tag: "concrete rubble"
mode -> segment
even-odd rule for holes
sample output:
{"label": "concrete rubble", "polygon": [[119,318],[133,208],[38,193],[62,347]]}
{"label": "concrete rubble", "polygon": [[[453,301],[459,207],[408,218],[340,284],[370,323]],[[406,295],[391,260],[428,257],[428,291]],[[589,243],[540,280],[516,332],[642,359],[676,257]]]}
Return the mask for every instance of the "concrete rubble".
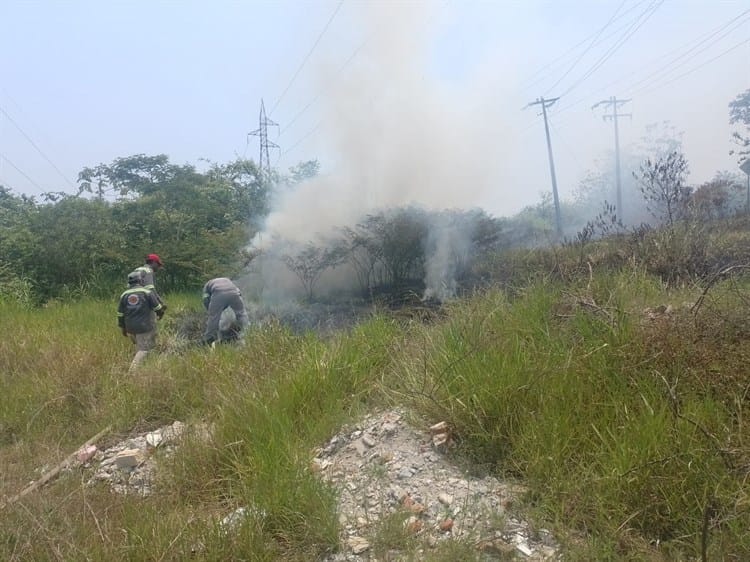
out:
{"label": "concrete rubble", "polygon": [[133,436],[106,449],[93,451],[90,447],[76,453],[76,457],[83,466],[94,468],[94,473],[89,482],[103,481],[109,484],[112,491],[121,494],[133,494],[147,497],[150,493],[155,464],[152,455],[156,448],[164,449],[165,454],[170,454],[176,446],[186,427],[181,421],[175,421],[174,423],[152,431]]}
{"label": "concrete rubble", "polygon": [[325,558],[326,562],[372,561],[369,537],[376,532],[378,522],[396,511],[411,512],[404,525],[407,531],[423,539],[424,548],[434,547],[441,541],[460,539],[470,541],[481,552],[490,557],[502,556],[531,561],[551,561],[561,559],[560,549],[549,530],[534,529],[514,512],[513,505],[525,489],[521,484],[489,477],[476,478],[463,473],[445,454],[452,442],[450,427],[442,421],[423,432],[410,427],[401,411],[389,411],[369,416],[353,428],[346,429],[335,436],[316,452],[310,467],[339,491],[339,518],[343,528],[342,551]]}
{"label": "concrete rubble", "polygon": [[[407,532],[421,539],[425,549],[433,548],[442,541],[455,540],[469,541],[482,553],[492,558],[527,560],[531,562],[554,561],[562,559],[558,545],[548,530],[532,528],[514,509],[517,498],[526,491],[521,484],[489,477],[477,478],[462,472],[446,455],[453,442],[450,427],[442,421],[422,432],[412,428],[401,411],[392,410],[370,415],[353,427],[345,428],[314,452],[310,468],[339,492],[338,514],[342,528],[341,551],[325,557],[324,562],[373,562],[371,539],[380,521],[397,512],[408,515],[404,523]],[[171,455],[186,430],[185,424],[176,420],[173,424],[128,438],[104,450],[86,446],[75,454],[81,466],[94,469],[89,483],[106,482],[114,493],[149,496],[156,467],[153,454],[158,447],[161,454]],[[229,533],[250,514],[259,514],[254,506],[239,507],[219,521],[222,530]],[[210,430],[199,428],[208,438]]]}

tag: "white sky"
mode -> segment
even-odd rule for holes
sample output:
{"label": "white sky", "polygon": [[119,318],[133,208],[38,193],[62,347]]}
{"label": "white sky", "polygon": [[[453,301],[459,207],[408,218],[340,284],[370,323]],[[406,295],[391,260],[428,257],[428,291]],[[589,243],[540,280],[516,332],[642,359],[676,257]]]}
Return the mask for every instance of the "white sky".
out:
{"label": "white sky", "polygon": [[552,142],[561,197],[569,197],[585,172],[613,146],[613,129],[590,106],[611,96],[633,99],[620,110],[633,116],[620,122],[622,147],[641,138],[648,123],[668,121],[681,132],[694,183],[706,181],[718,170],[734,170],[727,104],[750,86],[750,0],[520,0],[423,2],[332,0],[304,1],[42,1],[0,0],[0,182],[18,193],[73,192],[79,170],[136,153],[169,155],[173,163],[229,162],[239,154],[258,159],[258,138],[246,134],[257,128],[260,99],[279,128],[269,128],[269,138],[282,149],[271,151],[271,162],[284,170],[302,160],[319,158],[323,173],[338,189],[311,195],[310,204],[324,205],[329,197],[349,203],[393,203],[415,201],[441,206],[481,206],[493,214],[507,215],[537,201],[551,187],[542,119],[534,108],[521,109],[541,96],[562,98],[550,110]]}

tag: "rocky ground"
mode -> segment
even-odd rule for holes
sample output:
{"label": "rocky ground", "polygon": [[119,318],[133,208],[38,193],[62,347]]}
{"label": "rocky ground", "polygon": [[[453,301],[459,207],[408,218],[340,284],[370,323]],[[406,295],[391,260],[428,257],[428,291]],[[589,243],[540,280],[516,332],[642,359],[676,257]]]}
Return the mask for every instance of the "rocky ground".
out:
{"label": "rocky ground", "polygon": [[[450,428],[442,422],[424,431],[417,430],[407,422],[404,412],[392,410],[369,415],[354,426],[345,428],[318,449],[311,461],[311,468],[340,492],[338,509],[342,530],[340,551],[327,557],[325,562],[374,562],[378,559],[374,553],[379,530],[390,518],[403,526],[404,534],[416,538],[423,554],[443,541],[456,540],[468,542],[489,558],[548,561],[561,559],[559,549],[551,533],[543,529],[534,529],[515,512],[514,505],[525,489],[518,483],[488,477],[472,478],[451,462],[446,453],[451,444]],[[113,493],[150,495],[158,449],[160,454],[171,454],[188,428],[179,421],[171,425],[133,436],[101,451],[92,445],[77,452],[76,461],[92,470],[91,482],[102,481],[109,483]],[[221,525],[229,530],[241,520],[247,510],[241,508],[223,518]],[[390,551],[385,559],[399,559],[398,551]],[[207,434],[208,428],[196,428]]]}
{"label": "rocky ground", "polygon": [[[371,554],[371,543],[381,520],[401,513],[405,530],[419,538],[424,551],[436,546],[440,541],[455,540],[467,541],[489,556],[502,555],[504,559],[514,558],[537,561],[559,559],[559,550],[550,532],[543,529],[533,530],[529,524],[511,512],[515,499],[525,490],[520,484],[488,477],[474,478],[462,472],[444,453],[450,445],[450,428],[443,423],[436,424],[427,431],[416,430],[407,423],[403,411],[388,411],[369,416],[354,427],[343,430],[320,449],[313,461],[314,468],[340,492],[339,515],[343,530],[342,551],[328,558],[328,562],[376,560]],[[386,559],[399,559],[398,552],[393,552]]]}

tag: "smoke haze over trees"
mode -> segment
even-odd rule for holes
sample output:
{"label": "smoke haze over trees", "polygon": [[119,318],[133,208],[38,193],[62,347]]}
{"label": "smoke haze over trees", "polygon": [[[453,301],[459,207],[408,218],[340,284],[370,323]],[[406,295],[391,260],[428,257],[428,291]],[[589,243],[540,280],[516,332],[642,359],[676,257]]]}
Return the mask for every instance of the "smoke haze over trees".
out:
{"label": "smoke haze over trees", "polygon": [[[168,265],[159,277],[162,290],[195,289],[211,276],[243,277],[252,296],[271,301],[302,298],[309,300],[336,292],[365,298],[383,290],[411,290],[424,298],[447,299],[482,282],[474,267],[489,255],[510,248],[543,246],[555,243],[552,197],[543,193],[540,202],[508,217],[494,217],[472,205],[472,175],[465,176],[451,164],[404,159],[374,152],[371,161],[352,159],[351,175],[320,175],[318,161],[302,162],[286,171],[261,171],[254,161],[240,158],[223,164],[209,162],[202,172],[192,164],[174,165],[167,156],[138,154],[83,169],[78,176],[79,194],[45,193],[39,201],[0,186],[0,281],[10,294],[35,295],[35,300],[86,294],[105,295],[121,287],[124,276],[150,252],[162,254]],[[624,222],[611,205],[615,197],[612,155],[604,155],[600,165],[583,180],[574,198],[561,202],[565,239],[588,240],[606,224],[621,231],[644,223],[671,228],[688,215],[708,220],[725,218],[745,209],[741,178],[736,172],[718,172],[711,181],[693,187],[684,183],[689,164],[682,152],[681,135],[669,122],[647,128],[640,146],[622,151]],[[732,123],[746,126],[746,92],[729,104]]]}

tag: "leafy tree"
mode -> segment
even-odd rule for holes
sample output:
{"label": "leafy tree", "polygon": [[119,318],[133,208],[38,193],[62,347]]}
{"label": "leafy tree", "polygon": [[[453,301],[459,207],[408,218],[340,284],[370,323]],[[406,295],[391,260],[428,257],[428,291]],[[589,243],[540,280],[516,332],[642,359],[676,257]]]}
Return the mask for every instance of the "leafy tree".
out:
{"label": "leafy tree", "polygon": [[25,196],[16,196],[7,188],[0,184],[0,260],[9,265],[21,275],[26,274],[29,268],[29,258],[38,242],[31,230],[31,223],[38,210],[35,199]]}
{"label": "leafy tree", "polygon": [[38,244],[37,239],[30,227],[37,209],[35,200],[24,195],[16,196],[7,188],[0,184],[0,300],[15,300],[29,305],[33,299],[33,286],[31,279],[34,252]]}
{"label": "leafy tree", "polygon": [[266,174],[262,173],[258,166],[253,161],[239,158],[224,165],[212,164],[207,174],[210,182],[216,187],[224,188],[214,190],[212,196],[225,207],[225,212],[229,213],[230,220],[244,222],[255,231],[250,233],[252,237],[260,226],[263,218],[268,214],[272,189],[272,184]]}
{"label": "leafy tree", "polygon": [[291,176],[287,179],[287,183],[294,185],[313,178],[319,174],[320,166],[318,160],[308,160],[300,163],[288,169]]}
{"label": "leafy tree", "polygon": [[690,188],[685,185],[685,178],[688,172],[688,164],[682,152],[673,152],[654,160],[648,159],[641,165],[639,174],[634,173],[634,177],[638,180],[643,197],[649,210],[653,217],[671,227],[678,218],[684,213],[691,194]]}
{"label": "leafy tree", "polygon": [[30,259],[34,261],[28,266],[33,273],[32,277],[43,297],[57,296],[63,291],[84,292],[102,294],[110,290],[113,284],[122,282],[124,275],[123,270],[127,269],[127,249],[122,231],[113,219],[111,206],[106,202],[96,200],[92,201],[70,196],[59,201],[40,206],[29,226],[36,243]]}
{"label": "leafy tree", "polygon": [[738,95],[729,105],[730,124],[744,126],[745,131],[741,132],[735,131],[732,136],[734,142],[738,145],[739,149],[735,151],[730,151],[730,154],[737,154],[739,164],[750,156],[750,88],[744,92]]}
{"label": "leafy tree", "polygon": [[147,250],[161,253],[167,260],[167,266],[160,276],[160,285],[165,290],[193,286],[200,283],[207,276],[236,274],[243,264],[243,249],[258,229],[268,211],[270,185],[266,174],[262,174],[252,161],[238,159],[227,164],[211,164],[206,173],[200,173],[191,165],[173,165],[166,155],[148,156],[139,154],[83,170],[79,176],[80,193],[91,192],[100,201],[108,193],[117,193],[118,199],[113,203],[112,212],[123,238],[125,251],[130,257],[128,268],[141,261]]}

